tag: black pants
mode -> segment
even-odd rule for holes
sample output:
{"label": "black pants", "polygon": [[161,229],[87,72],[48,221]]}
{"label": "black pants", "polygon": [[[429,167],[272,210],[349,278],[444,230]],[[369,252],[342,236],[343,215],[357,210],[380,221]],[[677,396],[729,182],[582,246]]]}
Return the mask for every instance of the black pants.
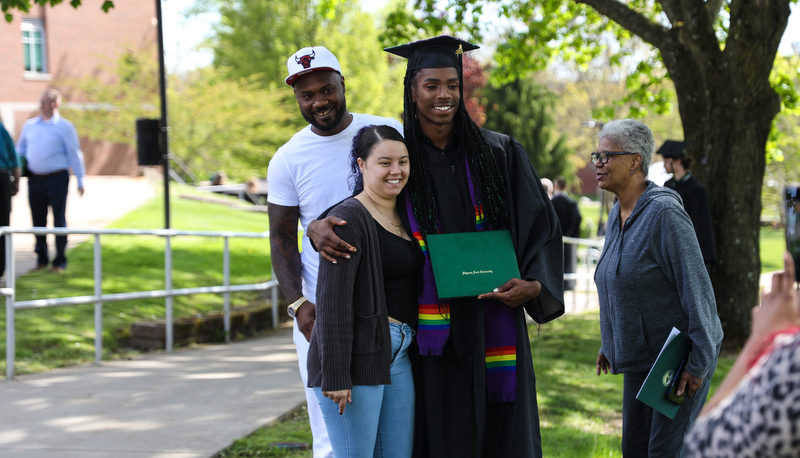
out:
{"label": "black pants", "polygon": [[[32,222],[35,227],[46,227],[47,221],[48,209],[52,209],[54,227],[66,227],[66,206],[69,182],[69,171],[63,171],[43,176],[31,175],[29,179],[29,200]],[[53,261],[53,266],[65,268],[67,263],[65,252],[67,241],[67,235],[60,235],[55,237],[56,243],[56,256]],[[49,261],[48,249],[45,235],[36,235],[36,245],[37,261],[38,265],[47,265]]]}
{"label": "black pants", "polygon": [[[0,171],[0,226],[10,226],[10,218],[12,193],[11,176],[8,171]],[[0,238],[0,275],[5,274],[6,260],[6,254],[5,235]]]}
{"label": "black pants", "polygon": [[624,373],[623,404],[623,427],[621,448],[624,457],[677,458],[682,456],[684,434],[686,434],[705,403],[714,369],[704,379],[700,389],[691,397],[687,397],[672,420],[635,398],[647,376],[647,372]]}

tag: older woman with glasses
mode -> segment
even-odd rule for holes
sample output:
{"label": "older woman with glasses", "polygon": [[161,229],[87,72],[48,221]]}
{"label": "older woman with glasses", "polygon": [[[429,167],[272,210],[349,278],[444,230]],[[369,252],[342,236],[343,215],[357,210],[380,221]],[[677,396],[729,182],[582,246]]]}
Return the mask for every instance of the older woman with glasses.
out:
{"label": "older woman with glasses", "polygon": [[[624,374],[622,451],[624,456],[680,457],[684,435],[704,404],[715,368],[723,335],[711,284],[692,225],[677,193],[647,180],[648,169],[655,146],[653,134],[647,126],[635,120],[620,120],[607,123],[600,133],[598,151],[592,154],[599,187],[615,194],[618,200],[609,214],[605,245],[595,273],[600,305],[601,346],[596,362],[596,373]],[[678,387],[678,394],[688,394],[672,420],[638,400],[636,396],[673,327],[677,328],[691,340],[692,348]]]}

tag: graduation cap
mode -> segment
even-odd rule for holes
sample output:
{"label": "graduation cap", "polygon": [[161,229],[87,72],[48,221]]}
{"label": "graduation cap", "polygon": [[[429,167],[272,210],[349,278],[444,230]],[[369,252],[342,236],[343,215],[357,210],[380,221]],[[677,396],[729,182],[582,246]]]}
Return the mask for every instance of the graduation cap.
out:
{"label": "graduation cap", "polygon": [[685,141],[680,141],[666,140],[662,146],[658,149],[656,153],[662,155],[662,157],[667,158],[677,159],[686,157],[685,150]]}
{"label": "graduation cap", "polygon": [[461,68],[459,56],[464,52],[478,49],[478,46],[453,36],[442,35],[397,46],[387,48],[383,50],[396,55],[408,59],[407,70],[412,70],[430,68],[446,68],[453,67],[459,69]]}

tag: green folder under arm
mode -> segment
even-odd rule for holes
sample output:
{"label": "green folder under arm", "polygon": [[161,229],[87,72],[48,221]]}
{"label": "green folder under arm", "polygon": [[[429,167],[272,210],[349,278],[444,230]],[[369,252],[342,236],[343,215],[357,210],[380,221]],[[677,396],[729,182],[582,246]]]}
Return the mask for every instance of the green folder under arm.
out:
{"label": "green folder under arm", "polygon": [[691,351],[692,345],[691,340],[674,327],[650,371],[636,398],[673,420],[680,406],[669,401],[666,396],[672,375],[677,371],[681,361]]}

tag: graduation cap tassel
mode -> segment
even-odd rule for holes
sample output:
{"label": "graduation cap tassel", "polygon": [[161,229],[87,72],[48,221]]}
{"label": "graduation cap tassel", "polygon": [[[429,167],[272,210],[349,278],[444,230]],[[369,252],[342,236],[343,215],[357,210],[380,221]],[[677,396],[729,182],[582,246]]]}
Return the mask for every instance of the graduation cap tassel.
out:
{"label": "graduation cap tassel", "polygon": [[455,52],[457,56],[458,62],[458,71],[460,82],[459,88],[460,96],[460,100],[466,110],[466,102],[464,98],[463,92],[464,88],[463,59],[463,45],[459,44],[458,48]]}

